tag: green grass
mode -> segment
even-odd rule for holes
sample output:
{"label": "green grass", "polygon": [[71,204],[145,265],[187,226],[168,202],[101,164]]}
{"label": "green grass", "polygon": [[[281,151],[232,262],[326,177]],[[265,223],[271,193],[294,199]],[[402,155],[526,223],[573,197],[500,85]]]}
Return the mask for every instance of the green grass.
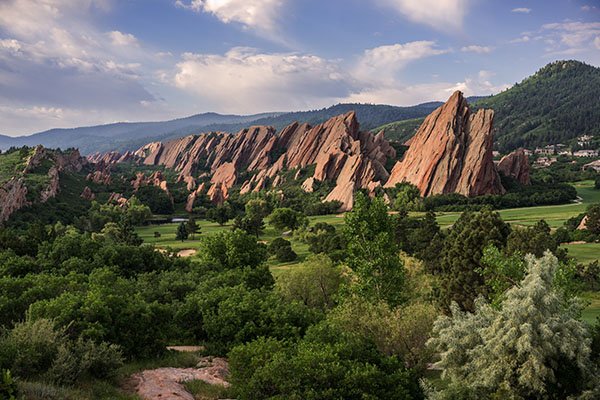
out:
{"label": "green grass", "polygon": [[[170,248],[177,251],[179,250],[190,249],[198,250],[200,246],[200,237],[231,229],[231,223],[221,226],[216,223],[198,219],[197,223],[201,230],[201,234],[196,236],[195,240],[189,239],[182,242],[176,239],[176,231],[179,223],[171,223],[159,225],[150,225],[136,228],[136,230],[145,243],[152,244],[159,248]],[[276,275],[292,268],[306,259],[310,254],[307,244],[303,243],[291,236],[284,236],[266,222],[266,228],[263,234],[258,239],[268,244],[277,237],[283,237],[291,242],[293,250],[298,254],[298,259],[292,262],[281,263],[272,257],[268,263],[274,275]],[[327,215],[325,216],[319,216],[309,217],[310,223],[312,225],[317,222],[326,222],[339,228],[344,222],[342,215]],[[154,232],[159,232],[161,237],[154,237]]]}
{"label": "green grass", "polygon": [[9,180],[17,174],[21,172],[25,165],[26,157],[22,157],[21,152],[19,151],[15,151],[8,153],[0,154],[0,184],[5,182]]}
{"label": "green grass", "polygon": [[582,319],[587,322],[591,324],[595,323],[598,317],[600,317],[600,292],[586,292],[580,297],[590,303],[587,308],[583,311],[582,315]]}
{"label": "green grass", "polygon": [[205,382],[201,380],[195,380],[184,383],[184,385],[188,392],[192,394],[196,400],[213,400],[231,398],[230,390],[229,389],[219,385],[212,385]]}
{"label": "green grass", "polygon": [[565,244],[560,247],[568,249],[568,254],[576,259],[578,262],[586,264],[595,261],[600,261],[600,243],[579,243],[575,244]]}

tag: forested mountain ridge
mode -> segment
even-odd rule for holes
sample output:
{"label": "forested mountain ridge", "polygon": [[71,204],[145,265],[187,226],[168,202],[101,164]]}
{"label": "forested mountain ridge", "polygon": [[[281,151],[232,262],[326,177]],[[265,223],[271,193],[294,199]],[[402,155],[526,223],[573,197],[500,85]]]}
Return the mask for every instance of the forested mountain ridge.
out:
{"label": "forested mountain ridge", "polygon": [[567,143],[578,136],[585,134],[596,134],[600,132],[600,115],[597,111],[600,98],[600,69],[575,60],[551,62],[531,76],[507,90],[494,96],[479,101],[475,105],[481,108],[492,108],[495,112],[496,139],[499,150],[506,151],[521,147],[534,147],[548,144]]}
{"label": "forested mountain ridge", "polygon": [[47,147],[58,148],[76,147],[84,154],[115,150],[122,151],[135,149],[151,141],[176,139],[192,134],[217,131],[235,133],[251,125],[272,126],[278,130],[296,121],[301,121],[314,125],[324,122],[332,117],[355,110],[364,129],[371,129],[389,122],[425,116],[443,103],[430,102],[413,106],[405,107],[386,105],[362,104],[339,104],[329,107],[315,110],[283,113],[275,112],[243,116],[239,115],[223,115],[215,113],[198,114],[190,117],[166,121],[152,122],[118,123],[104,125],[66,129],[53,129],[27,136],[16,137],[0,136],[0,150],[13,147],[43,145]]}
{"label": "forested mountain ridge", "polygon": [[[545,145],[562,143],[567,144],[579,135],[600,133],[600,116],[597,112],[597,106],[600,99],[600,69],[578,61],[570,60],[550,63],[531,76],[507,90],[493,96],[469,99],[475,108],[492,108],[495,112],[494,120],[496,147],[503,152],[509,152],[520,147],[532,148]],[[424,118],[397,121],[377,127],[373,131],[384,130],[387,139],[404,142],[414,135]]]}

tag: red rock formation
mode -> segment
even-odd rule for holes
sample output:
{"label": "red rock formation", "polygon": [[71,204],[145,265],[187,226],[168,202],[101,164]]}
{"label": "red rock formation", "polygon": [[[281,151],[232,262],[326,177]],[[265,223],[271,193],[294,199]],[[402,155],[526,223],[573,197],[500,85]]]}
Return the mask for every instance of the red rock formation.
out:
{"label": "red rock formation", "polygon": [[98,170],[88,174],[86,177],[86,180],[93,182],[97,184],[102,184],[107,185],[111,184],[112,179],[111,175],[109,171],[105,169],[101,169],[103,170]]}
{"label": "red rock formation", "polygon": [[384,138],[382,133],[376,135],[360,131],[358,122],[354,113],[350,112],[313,127],[306,124],[294,123],[282,130],[278,136],[271,127],[252,127],[241,131],[235,135],[223,133],[211,133],[191,136],[165,143],[152,143],[143,147],[133,154],[144,159],[143,163],[149,165],[162,165],[179,171],[181,180],[191,182],[198,171],[211,171],[211,186],[207,194],[213,202],[219,203],[227,199],[230,189],[237,183],[240,173],[250,172],[252,176],[241,184],[241,194],[279,185],[283,180],[281,173],[290,169],[298,169],[296,180],[307,166],[314,165],[316,170],[305,188],[309,190],[315,182],[328,180],[337,182],[335,189],[327,196],[327,200],[341,200],[343,210],[351,209],[354,191],[359,188],[368,188],[372,181],[384,181],[389,177],[384,165],[389,157],[395,157],[395,151]]}
{"label": "red rock formation", "polygon": [[0,187],[0,222],[6,221],[13,213],[30,204],[27,199],[28,190],[22,178],[14,177]]}
{"label": "red rock formation", "polygon": [[502,158],[497,165],[497,170],[506,176],[514,178],[522,184],[527,185],[531,185],[530,176],[530,168],[528,156],[525,154],[524,149],[520,148]]}
{"label": "red rock formation", "polygon": [[472,114],[461,92],[456,91],[446,103],[427,117],[411,141],[411,145],[402,161],[396,163],[385,186],[392,187],[401,182],[409,182],[417,186],[423,196],[451,193],[459,193],[469,197],[487,194],[501,194],[505,191],[501,184],[500,179],[493,162],[492,149],[493,139],[492,134],[493,110],[480,110]]}
{"label": "red rock formation", "polygon": [[59,170],[57,166],[52,166],[48,172],[49,182],[45,189],[41,191],[40,197],[40,201],[43,203],[47,202],[50,198],[54,198],[58,193],[60,189],[60,185]]}
{"label": "red rock formation", "polygon": [[123,207],[127,205],[128,201],[129,200],[122,195],[122,194],[113,192],[110,196],[107,202],[107,203],[117,205],[121,207]]}
{"label": "red rock formation", "polygon": [[82,198],[86,200],[91,201],[95,199],[95,195],[92,191],[87,185],[82,192],[80,196]]}

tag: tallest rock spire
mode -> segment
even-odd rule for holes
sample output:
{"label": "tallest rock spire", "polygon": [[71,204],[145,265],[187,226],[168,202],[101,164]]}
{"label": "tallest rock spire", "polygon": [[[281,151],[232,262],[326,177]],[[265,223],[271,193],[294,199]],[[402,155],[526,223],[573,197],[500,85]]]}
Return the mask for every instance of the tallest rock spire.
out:
{"label": "tallest rock spire", "polygon": [[487,194],[501,194],[505,192],[493,162],[492,150],[493,140],[493,110],[482,110],[472,113],[466,100],[460,91],[455,91],[447,102],[427,117],[413,138],[403,160],[396,163],[385,186],[392,187],[401,182],[408,182],[417,186],[423,196],[451,193],[458,193],[467,196],[475,196]]}

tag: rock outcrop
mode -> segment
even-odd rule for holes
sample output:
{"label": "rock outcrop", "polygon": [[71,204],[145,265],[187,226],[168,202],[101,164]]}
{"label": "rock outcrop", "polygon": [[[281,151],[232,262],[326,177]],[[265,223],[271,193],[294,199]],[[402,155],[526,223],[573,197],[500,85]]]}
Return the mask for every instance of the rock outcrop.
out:
{"label": "rock outcrop", "polygon": [[[50,150],[38,145],[24,161],[24,168],[7,181],[0,185],[0,222],[4,222],[15,212],[33,202],[44,203],[58,194],[60,190],[60,174],[64,172],[80,172],[87,163],[87,160],[81,156],[77,149],[64,152],[57,150]],[[28,182],[37,186],[42,175],[47,182],[36,195],[34,190],[27,190]]]}
{"label": "rock outcrop", "polygon": [[500,178],[493,162],[492,150],[493,138],[492,134],[493,110],[482,110],[472,113],[463,94],[457,90],[448,101],[427,117],[412,139],[403,160],[396,163],[385,186],[392,187],[401,182],[408,182],[417,186],[423,196],[452,193],[457,193],[467,196],[475,196],[489,194],[501,194],[505,192],[500,182]]}
{"label": "rock outcrop", "polygon": [[525,153],[524,149],[520,148],[505,156],[498,162],[497,167],[498,171],[504,175],[515,179],[524,185],[531,185],[530,176],[530,168],[528,156]]}
{"label": "rock outcrop", "polygon": [[[165,143],[155,142],[142,147],[134,153],[145,165],[160,165],[174,169],[180,173],[180,181],[186,181],[190,187],[197,173],[209,171],[211,186],[206,193],[213,202],[220,203],[227,199],[232,186],[240,184],[242,194],[276,186],[284,181],[283,171],[298,169],[297,177],[302,170],[314,165],[314,172],[304,187],[309,191],[317,182],[328,181],[335,182],[335,187],[325,198],[329,201],[341,201],[341,210],[349,210],[352,206],[354,192],[358,189],[372,189],[386,181],[389,174],[384,167],[389,157],[395,157],[395,151],[384,138],[382,133],[376,135],[360,131],[355,112],[350,112],[313,127],[307,124],[294,123],[283,129],[278,136],[272,127],[257,126],[242,130],[236,135],[216,132],[191,136]],[[240,182],[240,176],[251,175],[248,179]]]}
{"label": "rock outcrop", "polygon": [[80,196],[82,198],[85,200],[91,201],[95,199],[95,195],[91,189],[87,186],[86,186],[82,192]]}
{"label": "rock outcrop", "polygon": [[30,204],[27,199],[27,195],[28,191],[22,178],[14,177],[0,187],[0,222],[6,221],[13,213]]}

